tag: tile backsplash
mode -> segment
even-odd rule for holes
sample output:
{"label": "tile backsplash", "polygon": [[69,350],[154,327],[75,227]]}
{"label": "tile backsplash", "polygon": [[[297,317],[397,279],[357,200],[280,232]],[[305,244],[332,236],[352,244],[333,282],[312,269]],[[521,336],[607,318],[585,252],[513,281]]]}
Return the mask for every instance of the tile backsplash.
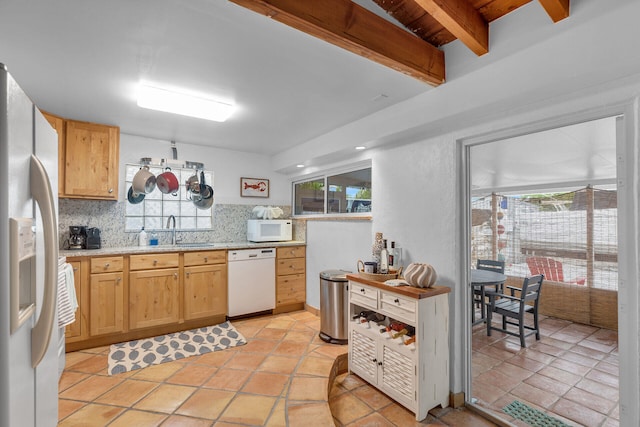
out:
{"label": "tile backsplash", "polygon": [[[81,225],[89,227],[96,227],[100,229],[103,248],[137,246],[138,231],[125,231],[125,218],[126,202],[68,199],[59,199],[59,235],[60,249],[68,248],[69,226],[74,225]],[[257,205],[223,204],[213,204],[213,226],[212,230],[190,231],[177,231],[176,236],[184,242],[241,242],[246,241],[247,220],[251,217],[252,210]],[[306,232],[306,221],[293,220],[293,240],[305,241]],[[162,231],[156,230],[160,245],[171,244],[171,232],[167,229]],[[280,206],[284,213],[283,218],[291,218],[291,206]]]}

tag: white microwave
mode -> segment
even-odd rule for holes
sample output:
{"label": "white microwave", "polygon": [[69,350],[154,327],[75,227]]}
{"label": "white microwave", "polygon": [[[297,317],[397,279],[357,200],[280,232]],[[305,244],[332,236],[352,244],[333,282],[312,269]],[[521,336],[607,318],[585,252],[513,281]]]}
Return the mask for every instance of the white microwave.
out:
{"label": "white microwave", "polygon": [[253,242],[264,242],[287,241],[292,240],[292,220],[276,220],[254,219],[249,219],[247,229],[247,240]]}

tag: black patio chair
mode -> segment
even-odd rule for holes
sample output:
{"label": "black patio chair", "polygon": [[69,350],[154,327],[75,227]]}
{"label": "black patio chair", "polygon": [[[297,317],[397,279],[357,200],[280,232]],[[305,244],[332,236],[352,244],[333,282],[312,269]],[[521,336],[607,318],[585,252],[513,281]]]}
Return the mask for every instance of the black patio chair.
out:
{"label": "black patio chair", "polygon": [[[505,266],[505,261],[489,260],[484,260],[478,259],[476,265],[476,269],[481,270],[485,270],[492,271],[504,274]],[[484,310],[483,306],[485,302],[483,289],[479,288],[473,289],[473,302],[476,307],[480,307]],[[496,293],[497,292],[503,292],[502,285],[496,285],[494,289]],[[481,316],[484,317],[484,312]]]}
{"label": "black patio chair", "polygon": [[[487,335],[491,337],[491,331],[495,330],[515,336],[518,336],[522,347],[526,347],[525,337],[535,333],[536,340],[540,340],[540,334],[538,317],[538,311],[541,288],[544,278],[544,274],[530,277],[524,279],[522,288],[507,286],[511,295],[495,292],[486,292],[489,299],[487,306]],[[492,322],[492,317],[494,313],[502,315],[502,328],[494,326]],[[525,314],[529,312],[533,314],[533,326],[525,325]],[[507,325],[518,326],[518,333],[507,329]]]}

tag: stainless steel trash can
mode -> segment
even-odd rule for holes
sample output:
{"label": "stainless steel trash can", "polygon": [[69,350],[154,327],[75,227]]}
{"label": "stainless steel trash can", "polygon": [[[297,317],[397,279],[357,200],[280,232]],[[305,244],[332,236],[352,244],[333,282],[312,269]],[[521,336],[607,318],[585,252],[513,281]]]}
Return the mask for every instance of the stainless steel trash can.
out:
{"label": "stainless steel trash can", "polygon": [[348,272],[341,270],[325,270],[320,273],[320,317],[321,323],[319,337],[325,342],[337,344],[346,344],[348,340],[348,281],[345,276]]}

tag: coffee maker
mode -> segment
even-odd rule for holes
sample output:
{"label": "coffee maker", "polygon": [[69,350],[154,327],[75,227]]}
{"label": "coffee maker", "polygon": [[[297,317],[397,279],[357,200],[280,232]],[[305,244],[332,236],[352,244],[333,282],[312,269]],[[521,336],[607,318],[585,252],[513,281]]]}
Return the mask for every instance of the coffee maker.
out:
{"label": "coffee maker", "polygon": [[70,234],[69,239],[69,249],[73,250],[76,249],[86,249],[87,233],[86,226],[70,226],[69,229]]}

